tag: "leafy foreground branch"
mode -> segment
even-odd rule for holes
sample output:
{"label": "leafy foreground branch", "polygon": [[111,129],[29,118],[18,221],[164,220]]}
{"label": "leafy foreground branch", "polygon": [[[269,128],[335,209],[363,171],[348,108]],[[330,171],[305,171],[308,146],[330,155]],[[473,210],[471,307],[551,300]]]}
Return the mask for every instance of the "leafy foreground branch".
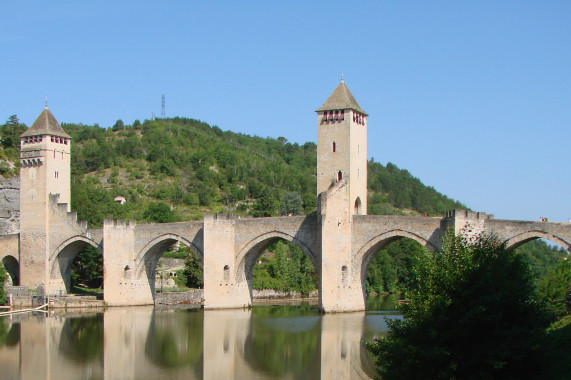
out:
{"label": "leafy foreground branch", "polygon": [[377,367],[383,379],[514,379],[541,378],[544,361],[541,346],[551,316],[540,303],[536,302],[533,275],[528,264],[523,257],[512,250],[508,250],[495,236],[483,235],[470,239],[459,237],[448,231],[443,241],[443,253],[425,252],[416,256],[414,268],[415,276],[406,294],[409,302],[401,308],[406,319],[389,321],[390,331],[386,339],[378,339],[371,343],[365,343],[368,349],[377,356]]}

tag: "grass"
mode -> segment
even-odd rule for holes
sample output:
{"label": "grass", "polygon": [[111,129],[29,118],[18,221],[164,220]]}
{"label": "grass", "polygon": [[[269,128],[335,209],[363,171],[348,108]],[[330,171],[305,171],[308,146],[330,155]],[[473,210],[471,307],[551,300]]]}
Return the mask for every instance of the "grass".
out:
{"label": "grass", "polygon": [[87,288],[76,286],[72,286],[71,291],[72,295],[73,294],[94,295],[103,294],[103,289],[99,288],[91,289],[92,288]]}

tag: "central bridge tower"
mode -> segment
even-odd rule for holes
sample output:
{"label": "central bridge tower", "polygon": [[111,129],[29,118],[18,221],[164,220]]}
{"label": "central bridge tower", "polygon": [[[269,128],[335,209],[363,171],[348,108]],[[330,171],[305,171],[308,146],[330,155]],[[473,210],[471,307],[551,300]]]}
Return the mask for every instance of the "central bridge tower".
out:
{"label": "central bridge tower", "polygon": [[317,140],[317,195],[329,189],[336,183],[346,179],[349,187],[349,200],[352,214],[367,215],[367,114],[359,105],[342,79],[339,84],[323,105],[316,110],[318,135]]}
{"label": "central bridge tower", "polygon": [[325,312],[334,311],[348,311],[363,310],[365,302],[360,278],[353,269],[353,246],[354,216],[367,214],[367,114],[359,105],[342,79],[333,92],[321,107],[316,110],[317,114],[318,141],[317,148],[317,176],[318,218],[321,262],[320,291],[319,308]]}

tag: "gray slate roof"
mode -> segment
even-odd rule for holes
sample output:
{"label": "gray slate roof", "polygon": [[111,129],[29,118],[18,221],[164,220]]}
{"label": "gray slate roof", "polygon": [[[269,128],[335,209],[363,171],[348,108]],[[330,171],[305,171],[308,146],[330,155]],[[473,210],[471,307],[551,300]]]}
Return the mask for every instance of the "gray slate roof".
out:
{"label": "gray slate roof", "polygon": [[24,132],[20,137],[34,136],[41,135],[49,135],[62,137],[67,138],[71,138],[63,129],[52,114],[46,106],[31,127]]}
{"label": "gray slate roof", "polygon": [[343,81],[340,83],[329,97],[322,106],[317,109],[316,112],[325,111],[335,110],[352,109],[363,114],[367,116],[368,115],[359,105]]}

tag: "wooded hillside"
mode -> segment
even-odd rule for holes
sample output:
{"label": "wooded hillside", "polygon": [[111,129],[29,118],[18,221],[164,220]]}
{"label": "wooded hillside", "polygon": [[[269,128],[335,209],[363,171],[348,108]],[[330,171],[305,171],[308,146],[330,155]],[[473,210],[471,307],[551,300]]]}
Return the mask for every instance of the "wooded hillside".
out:
{"label": "wooded hillside", "polygon": [[[119,120],[112,129],[73,124],[61,124],[73,138],[72,153],[72,208],[78,211],[80,219],[87,220],[91,226],[99,226],[104,218],[135,219],[141,221],[164,221],[201,219],[204,212],[230,212],[240,215],[271,216],[287,214],[309,214],[316,209],[316,145],[310,141],[302,145],[289,143],[283,136],[277,139],[252,136],[226,131],[197,120],[182,118],[137,122],[127,127]],[[447,210],[467,207],[446,197],[392,163],[385,165],[370,160],[369,165],[369,214],[416,214],[443,215]],[[112,201],[117,196],[124,196],[127,202],[122,206]]]}

